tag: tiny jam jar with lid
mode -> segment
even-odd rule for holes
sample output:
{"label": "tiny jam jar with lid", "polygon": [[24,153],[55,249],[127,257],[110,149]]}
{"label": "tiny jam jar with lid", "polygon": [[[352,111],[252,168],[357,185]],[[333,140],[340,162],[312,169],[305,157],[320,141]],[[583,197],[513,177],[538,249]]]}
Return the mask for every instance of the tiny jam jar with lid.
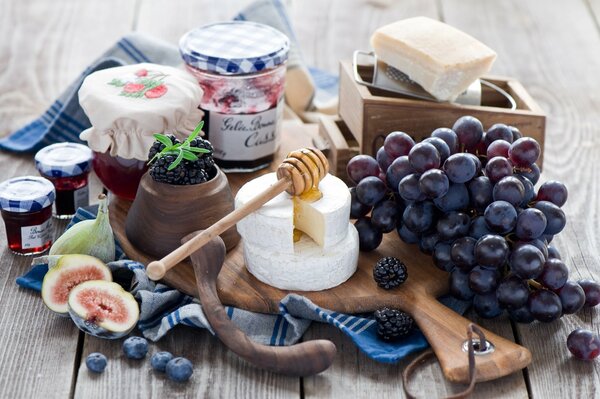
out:
{"label": "tiny jam jar with lid", "polygon": [[88,177],[91,167],[91,163],[93,156],[92,152],[87,146],[74,143],[58,143],[45,147],[36,153],[35,158],[36,167],[40,174],[53,183],[56,191],[55,208],[54,216],[60,219],[72,218],[78,208],[89,206],[89,196]]}
{"label": "tiny jam jar with lid", "polygon": [[289,50],[289,38],[271,26],[245,21],[232,21],[212,24],[190,31],[180,39],[179,48],[188,70],[195,76],[204,92],[200,108],[205,112],[204,127],[208,137],[214,148],[214,160],[223,170],[233,172],[250,172],[269,166],[279,145],[287,57]]}
{"label": "tiny jam jar with lid", "polygon": [[43,177],[25,176],[10,179],[0,184],[0,210],[5,225],[9,249],[14,253],[20,255],[32,255],[41,253],[47,250],[52,245],[52,207],[55,197],[55,189],[53,183]]}

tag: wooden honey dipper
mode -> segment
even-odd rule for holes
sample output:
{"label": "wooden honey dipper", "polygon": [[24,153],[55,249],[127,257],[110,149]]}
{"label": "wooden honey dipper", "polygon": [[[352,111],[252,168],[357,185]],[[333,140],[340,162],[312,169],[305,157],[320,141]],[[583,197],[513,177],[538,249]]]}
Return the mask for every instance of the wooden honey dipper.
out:
{"label": "wooden honey dipper", "polygon": [[216,237],[281,193],[285,191],[294,196],[300,195],[307,192],[314,187],[318,187],[319,182],[326,176],[329,170],[328,161],[320,150],[312,148],[303,148],[289,153],[277,169],[277,175],[278,181],[243,206],[237,209],[214,224],[161,259],[148,264],[146,271],[147,275],[153,280],[158,280],[164,277],[166,272]]}

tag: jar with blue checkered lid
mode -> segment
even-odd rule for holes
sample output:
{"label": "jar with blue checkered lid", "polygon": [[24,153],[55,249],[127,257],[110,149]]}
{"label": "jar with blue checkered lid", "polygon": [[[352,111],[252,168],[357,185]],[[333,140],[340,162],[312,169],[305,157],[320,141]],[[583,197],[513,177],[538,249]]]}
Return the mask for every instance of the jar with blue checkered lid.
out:
{"label": "jar with blue checkered lid", "polygon": [[57,143],[45,147],[36,153],[35,158],[36,167],[41,175],[52,182],[56,190],[55,211],[54,216],[60,219],[72,218],[78,208],[89,206],[89,196],[88,177],[91,167],[93,156],[91,149],[85,145],[74,143]]}
{"label": "jar with blue checkered lid", "polygon": [[55,197],[55,189],[53,183],[43,177],[31,176],[16,177],[0,183],[0,210],[5,226],[9,249],[14,253],[20,255],[32,255],[41,253],[47,250],[52,245],[52,207]]}
{"label": "jar with blue checkered lid", "polygon": [[273,159],[279,145],[286,67],[290,41],[284,34],[269,26],[247,21],[232,21],[207,25],[188,32],[180,39],[179,48],[188,70],[195,76],[204,92],[200,106],[204,113],[204,126],[214,150],[213,156],[217,164],[225,171],[250,172],[267,167]]}

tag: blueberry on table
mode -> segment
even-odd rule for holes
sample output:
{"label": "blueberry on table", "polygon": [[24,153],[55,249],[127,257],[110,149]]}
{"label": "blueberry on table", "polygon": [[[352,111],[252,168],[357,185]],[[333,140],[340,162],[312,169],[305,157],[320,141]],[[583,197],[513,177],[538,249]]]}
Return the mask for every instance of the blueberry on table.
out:
{"label": "blueberry on table", "polygon": [[193,372],[193,366],[191,362],[187,359],[182,357],[178,357],[169,361],[166,366],[166,373],[169,379],[173,381],[180,382],[184,382],[188,380],[191,376]]}
{"label": "blueberry on table", "polygon": [[86,365],[89,370],[96,373],[103,373],[107,365],[107,360],[106,356],[97,352],[89,354],[86,358]]}
{"label": "blueberry on table", "polygon": [[123,351],[126,356],[131,359],[143,359],[146,355],[148,351],[148,343],[146,339],[141,337],[133,336],[126,339],[123,344]]}
{"label": "blueberry on table", "polygon": [[169,352],[165,351],[161,351],[153,354],[151,358],[151,364],[152,368],[158,371],[164,372],[166,371],[166,367],[169,361],[173,360],[173,355]]}

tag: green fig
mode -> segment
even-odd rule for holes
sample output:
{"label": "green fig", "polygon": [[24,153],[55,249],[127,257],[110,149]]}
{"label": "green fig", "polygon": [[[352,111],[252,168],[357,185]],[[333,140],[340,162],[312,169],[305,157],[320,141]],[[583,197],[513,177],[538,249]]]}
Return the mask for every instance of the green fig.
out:
{"label": "green fig", "polygon": [[93,256],[99,259],[105,263],[108,263],[115,260],[115,246],[113,233],[110,225],[109,218],[108,201],[106,195],[102,194],[99,197],[99,206],[97,216],[95,220],[86,220],[75,224],[61,235],[52,246],[48,255],[83,254]]}

